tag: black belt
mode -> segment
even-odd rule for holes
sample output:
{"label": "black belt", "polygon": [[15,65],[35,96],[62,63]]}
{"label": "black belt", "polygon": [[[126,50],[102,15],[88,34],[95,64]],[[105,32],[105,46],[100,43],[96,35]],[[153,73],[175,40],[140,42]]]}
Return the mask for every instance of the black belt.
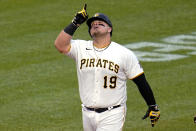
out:
{"label": "black belt", "polygon": [[93,108],[87,107],[85,108],[91,111],[94,111],[98,113],[101,113],[105,111],[117,108],[121,106],[122,105],[117,105],[115,106],[114,106],[106,108]]}

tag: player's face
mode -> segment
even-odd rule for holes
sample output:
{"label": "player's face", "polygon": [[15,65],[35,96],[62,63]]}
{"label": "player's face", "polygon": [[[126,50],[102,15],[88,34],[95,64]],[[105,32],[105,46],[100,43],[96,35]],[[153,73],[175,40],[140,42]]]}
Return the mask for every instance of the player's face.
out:
{"label": "player's face", "polygon": [[92,37],[100,36],[101,35],[105,35],[109,33],[109,35],[111,31],[111,27],[109,27],[109,25],[103,21],[97,20],[96,20],[91,23],[91,27],[90,32]]}

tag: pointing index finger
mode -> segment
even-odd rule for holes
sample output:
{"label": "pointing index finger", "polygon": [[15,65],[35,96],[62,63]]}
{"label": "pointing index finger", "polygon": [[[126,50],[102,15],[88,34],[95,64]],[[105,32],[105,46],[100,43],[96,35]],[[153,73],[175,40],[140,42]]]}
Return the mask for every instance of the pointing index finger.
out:
{"label": "pointing index finger", "polygon": [[87,7],[87,4],[85,2],[84,9],[85,11]]}

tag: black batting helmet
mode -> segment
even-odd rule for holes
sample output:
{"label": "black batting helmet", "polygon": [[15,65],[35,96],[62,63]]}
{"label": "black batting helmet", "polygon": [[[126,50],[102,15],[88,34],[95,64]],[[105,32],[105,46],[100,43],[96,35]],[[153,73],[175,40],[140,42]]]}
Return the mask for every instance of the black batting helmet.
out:
{"label": "black batting helmet", "polygon": [[[90,35],[92,35],[90,34],[91,24],[94,20],[100,20],[106,22],[112,28],[112,24],[108,17],[102,13],[96,13],[95,15],[87,20],[87,24],[89,28],[88,28],[88,31]],[[112,36],[112,31],[110,32],[110,36]],[[113,30],[113,29],[112,30]]]}

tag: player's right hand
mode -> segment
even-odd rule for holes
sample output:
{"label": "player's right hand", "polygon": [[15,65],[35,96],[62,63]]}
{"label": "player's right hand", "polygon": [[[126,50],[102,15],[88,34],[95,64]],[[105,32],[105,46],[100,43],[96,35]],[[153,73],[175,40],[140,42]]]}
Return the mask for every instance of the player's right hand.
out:
{"label": "player's right hand", "polygon": [[154,127],[154,126],[159,119],[160,117],[160,112],[157,105],[153,105],[149,106],[149,107],[146,113],[142,119],[147,119],[145,118],[150,117],[152,127]]}
{"label": "player's right hand", "polygon": [[88,19],[88,15],[86,10],[87,6],[87,4],[85,4],[82,10],[76,13],[76,14],[73,20],[72,19],[72,23],[76,25],[77,26],[81,25],[83,23]]}

